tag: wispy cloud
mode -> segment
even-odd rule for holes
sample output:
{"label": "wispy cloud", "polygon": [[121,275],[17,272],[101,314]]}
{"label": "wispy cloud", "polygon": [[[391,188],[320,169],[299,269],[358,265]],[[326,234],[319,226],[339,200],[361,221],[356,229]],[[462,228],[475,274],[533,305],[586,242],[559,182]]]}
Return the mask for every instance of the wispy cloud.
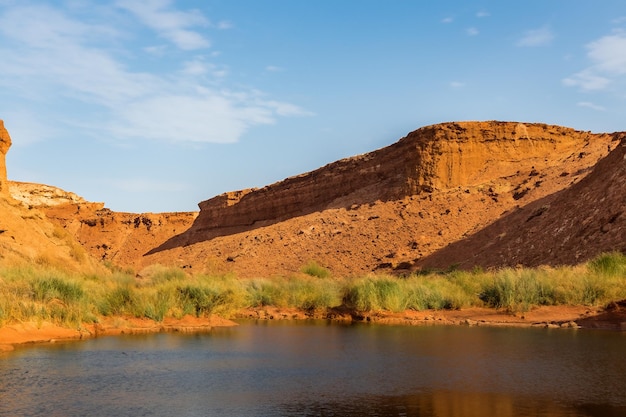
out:
{"label": "wispy cloud", "polygon": [[626,75],[626,32],[621,31],[617,31],[612,34],[603,37],[586,45],[587,52],[587,56],[591,63],[590,66],[564,79],[563,83],[568,86],[574,86],[579,87],[584,90],[604,90],[616,79]]}
{"label": "wispy cloud", "polygon": [[451,81],[449,84],[450,87],[453,88],[460,88],[465,86],[465,83],[457,81]]}
{"label": "wispy cloud", "polygon": [[442,23],[447,24],[451,23],[455,20],[454,19],[453,17],[446,17],[441,20]]}
{"label": "wispy cloud", "polygon": [[265,70],[269,72],[281,72],[285,69],[279,66],[271,65],[267,65],[269,66],[266,66]]}
{"label": "wispy cloud", "polygon": [[220,21],[215,25],[217,29],[224,30],[230,29],[233,28],[234,25],[229,21]]}
{"label": "wispy cloud", "polygon": [[479,30],[478,29],[474,27],[469,27],[471,28],[466,29],[466,34],[469,36],[476,36],[479,34]]}
{"label": "wispy cloud", "polygon": [[[177,141],[230,143],[237,141],[251,126],[275,123],[278,117],[311,115],[307,111],[294,104],[271,99],[251,88],[227,89],[228,67],[210,62],[211,54],[192,55],[173,68],[163,71],[159,65],[152,67],[144,61],[135,69],[137,55],[147,51],[124,48],[124,42],[130,35],[121,31],[124,26],[106,18],[85,24],[73,18],[69,11],[45,6],[25,6],[12,6],[0,11],[0,90],[41,105],[70,106],[79,107],[81,115],[65,112],[71,123],[120,140],[137,138]],[[204,25],[209,20],[196,11],[176,11],[168,0],[124,1],[125,9],[133,12],[141,22],[181,49],[183,56],[193,49],[208,47],[208,38],[188,28]],[[150,59],[159,61],[165,53],[160,47],[150,51]]]}
{"label": "wispy cloud", "polygon": [[522,47],[531,47],[546,46],[551,44],[554,38],[554,34],[552,32],[549,27],[545,26],[540,28],[528,30],[524,34],[518,41],[515,45]]}
{"label": "wispy cloud", "polygon": [[490,15],[490,13],[486,11],[480,11],[476,13],[476,17],[480,18],[489,17]]}
{"label": "wispy cloud", "polygon": [[190,50],[206,48],[210,47],[210,41],[198,31],[190,30],[194,27],[207,27],[210,23],[202,14],[195,10],[187,11],[180,11],[171,9],[171,0],[120,0],[116,2],[117,7],[124,9],[132,13],[147,26],[153,29],[162,37],[170,41],[183,50]]}
{"label": "wispy cloud", "polygon": [[591,102],[584,101],[582,102],[578,102],[577,105],[581,107],[584,107],[599,111],[604,111],[606,110],[603,106],[597,105]]}

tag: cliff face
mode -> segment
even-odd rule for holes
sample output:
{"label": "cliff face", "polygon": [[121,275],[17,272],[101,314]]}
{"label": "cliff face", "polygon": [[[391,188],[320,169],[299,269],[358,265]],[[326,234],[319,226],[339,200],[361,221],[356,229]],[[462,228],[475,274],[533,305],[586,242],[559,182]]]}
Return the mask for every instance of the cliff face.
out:
{"label": "cliff face", "polygon": [[0,120],[0,196],[6,197],[10,195],[9,192],[7,180],[6,159],[6,155],[11,145],[11,139],[9,134],[7,130],[5,129],[3,120]]}
{"label": "cliff face", "polygon": [[[414,195],[431,194],[461,187],[470,188],[505,180],[525,170],[538,172],[555,163],[555,159],[570,157],[577,149],[581,150],[593,140],[608,140],[598,135],[557,126],[501,122],[459,122],[428,126],[415,131],[391,146],[367,154],[341,160],[314,171],[287,179],[260,189],[253,189],[224,194],[199,203],[200,214],[187,236],[186,244],[264,226],[327,209],[344,208],[354,205],[397,200]],[[522,188],[508,191],[521,195],[529,190]]]}
{"label": "cliff face", "polygon": [[445,265],[456,264],[465,269],[476,266],[493,267],[522,265],[527,266],[573,264],[587,260],[602,252],[619,251],[626,253],[626,133],[616,133],[613,137],[621,142],[611,153],[596,164],[592,171],[584,179],[568,188],[519,208],[475,234],[457,242],[417,262],[418,267],[441,267]]}

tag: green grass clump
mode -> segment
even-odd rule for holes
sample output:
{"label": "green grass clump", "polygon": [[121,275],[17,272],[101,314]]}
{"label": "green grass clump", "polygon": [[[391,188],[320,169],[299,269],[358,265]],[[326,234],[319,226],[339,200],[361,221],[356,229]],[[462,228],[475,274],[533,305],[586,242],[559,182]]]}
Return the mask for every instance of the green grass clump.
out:
{"label": "green grass clump", "polygon": [[403,311],[407,309],[407,294],[404,287],[399,279],[391,277],[371,277],[354,282],[347,287],[344,299],[347,306],[358,311],[383,311],[383,310],[395,312]]}
{"label": "green grass clump", "polygon": [[58,299],[65,303],[69,303],[78,301],[83,297],[84,292],[80,284],[67,279],[54,276],[38,278],[31,282],[31,286],[33,293],[33,297],[36,301],[45,302],[54,299]]}
{"label": "green grass clump", "polygon": [[248,281],[246,286],[247,296],[247,304],[251,307],[255,307],[272,306],[284,308],[296,308],[306,310],[315,310],[334,307],[340,305],[342,297],[340,282],[333,280],[322,280],[307,277],[303,278],[289,278],[257,279]]}
{"label": "green grass clump", "polygon": [[313,277],[322,278],[326,278],[331,275],[329,270],[320,265],[316,262],[311,260],[305,265],[301,268],[301,272]]}
{"label": "green grass clump", "polygon": [[555,292],[552,283],[547,280],[541,278],[536,270],[518,269],[512,269],[508,268],[497,272],[490,283],[484,286],[483,290],[479,297],[488,305],[497,308],[503,308],[512,312],[524,312],[535,306],[556,304]]}
{"label": "green grass clump", "polygon": [[383,311],[400,312],[406,310],[414,310],[419,311],[429,309],[457,309],[472,305],[473,297],[466,293],[456,280],[458,272],[447,275],[436,274],[432,275],[418,275],[406,278],[400,278],[388,276],[375,276],[353,282],[346,290],[345,299],[346,305],[359,311]]}
{"label": "green grass clump", "polygon": [[609,276],[617,276],[626,274],[626,255],[619,252],[611,252],[602,254],[591,260],[588,264],[589,269],[594,273],[597,274]]}

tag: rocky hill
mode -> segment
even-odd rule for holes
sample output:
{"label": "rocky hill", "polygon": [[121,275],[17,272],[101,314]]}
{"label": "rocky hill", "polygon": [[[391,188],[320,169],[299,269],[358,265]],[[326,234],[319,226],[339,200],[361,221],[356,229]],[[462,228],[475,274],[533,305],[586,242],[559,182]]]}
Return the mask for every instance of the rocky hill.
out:
{"label": "rocky hill", "polygon": [[[101,204],[85,202],[63,193],[26,184],[10,183],[11,193],[48,217],[56,226],[75,238],[92,256],[138,272],[154,263],[180,266],[199,272],[233,272],[242,277],[285,275],[296,273],[309,261],[313,260],[340,276],[359,275],[373,271],[406,272],[423,266],[447,268],[451,265],[504,265],[531,262],[504,250],[489,262],[480,257],[487,245],[497,246],[497,239],[515,235],[512,230],[523,229],[551,213],[570,213],[556,209],[556,205],[571,205],[587,191],[592,177],[611,178],[617,165],[603,161],[604,170],[585,179],[596,163],[616,148],[624,134],[595,134],[552,125],[495,121],[445,123],[421,128],[385,148],[332,163],[316,170],[261,188],[227,193],[199,203],[200,212],[180,213],[140,214],[111,212]],[[609,245],[593,244],[585,253],[557,253],[554,241],[536,242],[537,247],[555,255],[542,258],[541,263],[573,263],[594,255],[601,250],[623,248],[626,239],[612,228],[623,232],[623,215],[608,209],[605,228],[616,236]],[[601,202],[606,206],[624,204],[625,186],[619,185]],[[621,148],[617,148],[607,160],[614,161]],[[589,200],[600,196],[599,192],[588,192]],[[597,210],[588,205],[577,210]]]}
{"label": "rocky hill", "polygon": [[[502,215],[570,187],[582,179],[598,161],[618,144],[618,135],[594,134],[551,125],[498,122],[464,122],[439,124],[418,129],[391,146],[363,155],[335,162],[312,172],[300,175],[260,189],[228,193],[200,203],[201,211],[190,229],[148,252],[140,264],[177,262],[182,266],[199,269],[232,270],[243,276],[287,274],[297,271],[311,259],[341,275],[363,274],[373,271],[404,271],[415,267],[420,261],[452,243],[474,234],[498,220]],[[448,266],[459,262],[450,261],[439,266]]]}

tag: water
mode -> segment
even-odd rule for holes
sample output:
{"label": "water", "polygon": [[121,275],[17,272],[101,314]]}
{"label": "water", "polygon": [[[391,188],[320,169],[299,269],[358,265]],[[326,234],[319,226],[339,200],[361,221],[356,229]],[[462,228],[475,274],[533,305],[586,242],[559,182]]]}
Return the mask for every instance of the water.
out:
{"label": "water", "polygon": [[481,416],[626,416],[626,334],[591,331],[465,327],[414,327],[281,322],[264,322],[259,324],[249,323],[195,335],[165,334],[100,338],[86,341],[22,348],[0,357],[0,416],[367,416]]}

